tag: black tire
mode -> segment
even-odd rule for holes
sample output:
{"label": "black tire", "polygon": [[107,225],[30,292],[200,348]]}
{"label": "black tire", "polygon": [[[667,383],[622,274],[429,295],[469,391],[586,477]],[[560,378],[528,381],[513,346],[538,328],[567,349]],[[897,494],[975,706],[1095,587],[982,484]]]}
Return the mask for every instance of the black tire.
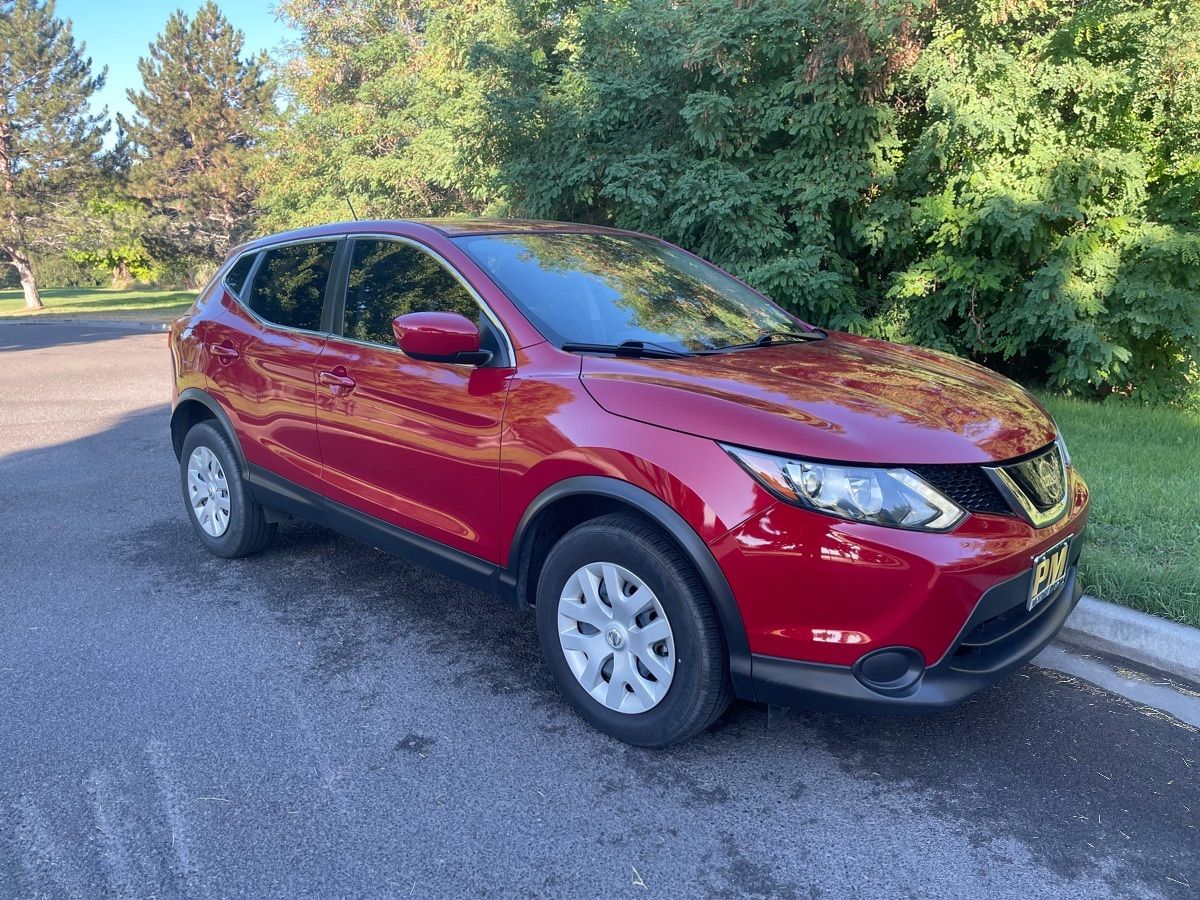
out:
{"label": "black tire", "polygon": [[[539,577],[536,605],[537,626],[542,653],[561,691],[578,714],[601,732],[633,745],[660,749],[683,741],[710,726],[726,709],[732,697],[726,650],[717,614],[695,570],[677,548],[648,522],[632,515],[612,514],[583,523],[564,535],[549,553]],[[572,671],[558,637],[558,607],[563,588],[578,569],[596,562],[611,562],[630,571],[655,593],[669,621],[676,657],[674,674],[664,697],[649,709],[634,713],[613,710],[589,694]]]}
{"label": "black tire", "polygon": [[[211,421],[204,421],[191,428],[184,439],[180,461],[181,485],[187,514],[197,535],[208,550],[218,556],[228,558],[244,557],[262,551],[275,536],[277,525],[266,521],[263,507],[253,499],[247,486],[241,477],[237,458],[229,438],[217,424]],[[188,465],[192,455],[199,448],[207,448],[217,459],[227,482],[230,508],[229,519],[224,531],[218,537],[207,533],[197,517],[189,497]]]}

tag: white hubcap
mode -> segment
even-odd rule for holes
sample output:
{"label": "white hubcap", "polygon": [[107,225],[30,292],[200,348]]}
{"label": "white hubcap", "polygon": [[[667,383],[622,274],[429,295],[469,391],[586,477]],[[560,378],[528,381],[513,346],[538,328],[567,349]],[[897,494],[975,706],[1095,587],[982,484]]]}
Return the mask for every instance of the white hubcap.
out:
{"label": "white hubcap", "polygon": [[204,446],[198,446],[193,451],[188,461],[187,478],[189,501],[197,521],[206,533],[214,537],[220,537],[227,529],[231,511],[229,487],[225,474],[219,460],[211,450]]}
{"label": "white hubcap", "polygon": [[597,562],[582,566],[567,580],[558,603],[558,629],[561,648],[573,674],[588,693],[607,708],[624,713],[641,713],[657,705],[665,696],[672,682],[676,660],[671,628],[661,604],[649,587],[630,571],[613,563]]}

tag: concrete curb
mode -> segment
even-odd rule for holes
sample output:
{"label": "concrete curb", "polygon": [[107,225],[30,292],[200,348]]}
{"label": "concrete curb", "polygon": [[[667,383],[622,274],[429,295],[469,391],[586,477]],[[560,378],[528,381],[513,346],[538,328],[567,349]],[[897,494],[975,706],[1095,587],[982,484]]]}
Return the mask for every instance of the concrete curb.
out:
{"label": "concrete curb", "polygon": [[1127,659],[1200,684],[1200,629],[1187,626],[1085,595],[1068,619],[1059,635],[1059,639],[1076,646]]}
{"label": "concrete curb", "polygon": [[1193,690],[1182,679],[1178,682],[1172,677],[1159,672],[1143,672],[1128,660],[1118,659],[1107,654],[1101,655],[1062,641],[1054,641],[1033,659],[1031,664],[1077,678],[1124,698],[1140,707],[1146,707],[1166,713],[1180,722],[1200,731],[1200,692]]}
{"label": "concrete curb", "polygon": [[153,333],[168,331],[169,323],[138,320],[91,318],[78,318],[54,315],[56,316],[22,316],[0,317],[0,325],[32,325],[36,324],[67,325],[90,327],[117,328]]}

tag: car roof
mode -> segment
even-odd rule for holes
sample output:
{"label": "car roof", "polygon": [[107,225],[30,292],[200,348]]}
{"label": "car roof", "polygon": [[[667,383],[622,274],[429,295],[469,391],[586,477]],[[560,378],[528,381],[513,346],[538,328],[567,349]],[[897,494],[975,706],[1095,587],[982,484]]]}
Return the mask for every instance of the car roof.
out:
{"label": "car roof", "polygon": [[586,233],[637,236],[637,233],[599,225],[542,220],[491,218],[446,218],[359,220],[336,222],[266,235],[241,244],[230,255],[278,243],[358,233],[411,231],[413,226],[430,230],[451,238],[473,235],[523,233]]}

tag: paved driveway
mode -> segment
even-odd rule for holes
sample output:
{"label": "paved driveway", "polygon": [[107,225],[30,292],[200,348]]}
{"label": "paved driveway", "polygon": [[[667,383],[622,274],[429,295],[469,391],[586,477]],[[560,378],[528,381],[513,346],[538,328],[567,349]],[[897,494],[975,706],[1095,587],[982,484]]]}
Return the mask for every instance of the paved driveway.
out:
{"label": "paved driveway", "polygon": [[168,364],[164,335],[50,324],[0,326],[0,897],[444,897],[461,895],[875,897],[1196,897],[1200,889],[1200,738],[1194,729],[1057,673],[1030,667],[957,711],[935,718],[871,719],[799,713],[770,731],[762,707],[737,704],[712,732],[669,752],[642,751],[608,740],[583,725],[559,699],[539,661],[531,616],[313,525],[294,524],[260,557],[230,563],[205,554],[185,519],[167,430]]}

